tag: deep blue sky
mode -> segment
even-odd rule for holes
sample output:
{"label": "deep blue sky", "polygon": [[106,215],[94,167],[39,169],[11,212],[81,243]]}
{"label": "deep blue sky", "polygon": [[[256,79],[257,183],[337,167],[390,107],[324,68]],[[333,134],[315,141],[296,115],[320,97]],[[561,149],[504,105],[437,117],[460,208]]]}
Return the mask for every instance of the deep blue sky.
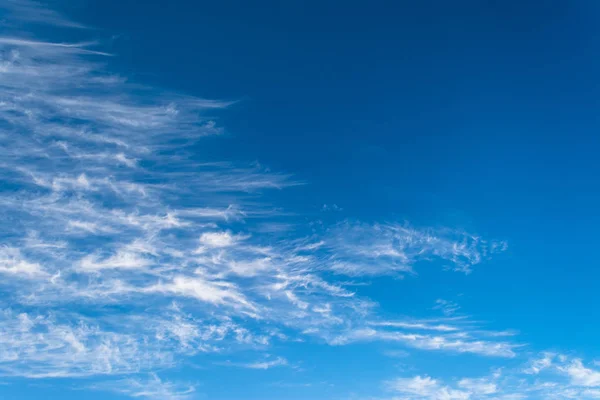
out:
{"label": "deep blue sky", "polygon": [[[272,399],[288,391],[287,380],[312,382],[293,398],[384,399],[380,382],[401,376],[430,375],[447,383],[461,376],[483,375],[495,366],[518,370],[539,352],[552,351],[591,362],[598,359],[598,269],[596,251],[600,221],[599,105],[600,38],[599,5],[591,1],[361,1],[154,1],[61,1],[51,6],[65,18],[83,24],[85,29],[57,29],[27,18],[10,25],[10,35],[50,42],[98,41],[94,48],[113,55],[102,59],[108,74],[126,77],[129,83],[143,85],[169,98],[178,94],[235,103],[206,110],[203,115],[223,129],[224,135],[206,137],[186,149],[195,161],[260,165],[261,172],[290,174],[292,180],[304,183],[269,192],[265,202],[284,213],[264,219],[267,223],[295,223],[295,229],[275,238],[257,234],[263,225],[252,221],[218,227],[243,237],[247,229],[259,243],[295,244],[307,235],[343,239],[354,248],[382,235],[376,228],[365,236],[339,233],[339,229],[358,230],[382,225],[415,227],[416,231],[466,233],[508,245],[497,254],[484,254],[468,275],[451,271],[456,260],[436,248],[408,258],[416,274],[367,273],[342,279],[324,265],[335,260],[353,261],[338,247],[316,254],[324,260],[313,272],[355,288],[357,294],[378,303],[378,318],[431,318],[437,298],[460,304],[460,315],[492,331],[515,330],[518,356],[496,363],[470,355],[449,356],[425,350],[397,360],[380,361],[388,342],[374,340],[336,348],[318,341],[279,343],[268,351],[286,358],[291,371],[274,369],[267,382],[277,382]],[[199,393],[212,399],[270,398],[263,371],[235,372],[236,389],[222,387],[224,364],[247,363],[232,356],[227,361],[210,359],[216,369],[187,362],[177,367],[186,381],[196,377],[195,368],[201,368]],[[600,385],[579,385],[574,373],[565,373],[566,358],[555,368],[579,390]],[[167,178],[179,161],[162,159],[165,170],[148,171]],[[465,373],[448,371],[446,357],[468,357],[457,362]],[[162,203],[166,210],[177,210],[183,200],[174,194]],[[439,400],[440,392],[433,390],[415,398]],[[260,201],[253,195],[240,201],[254,206]],[[356,366],[335,361],[345,359],[364,363]],[[489,398],[472,391],[470,399]],[[94,116],[89,125],[106,122]],[[57,166],[56,177],[69,171]]]}
{"label": "deep blue sky", "polygon": [[595,306],[596,262],[593,252],[600,216],[597,205],[600,199],[598,113],[600,90],[598,83],[600,32],[597,26],[598,5],[588,1],[461,2],[327,2],[297,1],[275,2],[167,2],[93,1],[65,8],[80,21],[117,35],[109,46],[122,73],[159,86],[199,96],[240,101],[220,117],[230,136],[226,147],[220,139],[201,144],[201,152],[210,158],[258,160],[271,168],[290,172],[310,183],[310,191],[285,193],[286,201],[311,213],[325,203],[335,203],[352,217],[371,219],[405,219],[425,225],[453,225],[511,241],[510,258],[486,267],[485,276],[474,276],[468,284],[480,294],[474,307],[495,307],[508,326],[516,319],[540,333],[556,326],[556,315],[545,312],[549,309],[561,310],[561,344],[578,346],[573,337],[592,340],[597,332],[581,333],[580,325],[599,316]]}

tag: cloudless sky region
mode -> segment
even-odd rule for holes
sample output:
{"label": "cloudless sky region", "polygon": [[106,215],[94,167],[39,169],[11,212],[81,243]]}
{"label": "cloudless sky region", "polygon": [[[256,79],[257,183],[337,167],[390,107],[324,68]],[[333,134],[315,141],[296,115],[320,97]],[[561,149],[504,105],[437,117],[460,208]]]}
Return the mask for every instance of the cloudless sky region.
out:
{"label": "cloudless sky region", "polygon": [[0,399],[321,400],[433,400],[600,399],[600,369],[597,244],[600,221],[600,84],[600,4],[593,1],[253,1],[0,0]]}

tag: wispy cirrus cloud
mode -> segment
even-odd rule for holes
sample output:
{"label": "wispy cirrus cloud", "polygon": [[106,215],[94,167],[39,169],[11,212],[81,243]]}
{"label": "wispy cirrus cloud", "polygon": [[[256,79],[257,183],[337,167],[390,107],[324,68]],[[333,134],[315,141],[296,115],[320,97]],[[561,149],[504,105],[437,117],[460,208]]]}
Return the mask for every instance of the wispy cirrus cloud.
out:
{"label": "wispy cirrus cloud", "polygon": [[470,273],[473,267],[492,254],[506,250],[506,242],[496,241],[489,242],[477,236],[458,231],[443,229],[426,229],[420,230],[407,225],[395,224],[370,224],[345,222],[329,230],[326,245],[334,251],[330,268],[336,272],[353,276],[370,275],[388,275],[402,273],[415,273],[413,266],[416,262],[438,259],[445,263],[448,269],[466,273]]}
{"label": "wispy cirrus cloud", "polygon": [[9,309],[0,312],[2,321],[0,345],[0,371],[5,375],[24,376],[30,378],[41,378],[123,374],[137,372],[149,367],[166,366],[173,362],[171,355],[146,345],[139,335],[105,330],[100,327],[97,321],[91,321],[80,316],[72,317],[67,315],[59,316],[53,313],[39,314],[18,313]]}
{"label": "wispy cirrus cloud", "polygon": [[455,314],[460,308],[460,306],[456,303],[455,302],[443,299],[437,299],[433,308],[435,310],[439,310],[445,315],[450,316]]}
{"label": "wispy cirrus cloud", "polygon": [[407,347],[422,350],[453,352],[454,353],[470,353],[484,356],[503,357],[511,358],[517,356],[515,351],[520,345],[503,341],[495,341],[485,340],[472,335],[467,332],[451,335],[430,334],[393,330],[380,330],[369,328],[360,328],[334,337],[329,340],[329,343],[335,345],[343,345],[358,342],[366,342],[379,341],[400,343]]}
{"label": "wispy cirrus cloud", "polygon": [[447,316],[439,318],[401,318],[392,320],[380,319],[367,320],[360,326],[345,330],[327,338],[328,342],[333,345],[345,345],[353,343],[381,341],[403,345],[408,349],[413,349],[463,354],[476,354],[480,356],[508,358],[516,358],[518,349],[524,346],[513,341],[511,337],[517,334],[512,331],[496,331],[487,329],[480,322],[472,320],[467,314],[457,316]]}

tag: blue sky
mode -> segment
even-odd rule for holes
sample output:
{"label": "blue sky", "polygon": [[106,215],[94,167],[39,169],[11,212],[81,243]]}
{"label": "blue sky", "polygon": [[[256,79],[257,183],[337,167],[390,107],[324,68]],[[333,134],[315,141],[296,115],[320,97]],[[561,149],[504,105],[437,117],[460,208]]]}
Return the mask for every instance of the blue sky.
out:
{"label": "blue sky", "polygon": [[279,400],[441,400],[600,399],[596,244],[600,195],[598,155],[598,5],[590,1],[450,2],[212,2],[60,1],[0,0],[0,399],[54,399]]}

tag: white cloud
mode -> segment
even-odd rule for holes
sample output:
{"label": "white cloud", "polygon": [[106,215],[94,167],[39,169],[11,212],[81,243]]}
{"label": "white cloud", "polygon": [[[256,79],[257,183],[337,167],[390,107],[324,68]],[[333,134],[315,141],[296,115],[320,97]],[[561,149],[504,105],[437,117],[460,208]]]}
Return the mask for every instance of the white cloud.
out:
{"label": "white cloud", "polygon": [[202,234],[200,238],[200,243],[208,247],[215,247],[217,248],[222,247],[226,247],[230,246],[234,243],[234,239],[229,232],[208,232]]}
{"label": "white cloud", "polygon": [[24,259],[19,249],[11,247],[0,246],[0,274],[6,274],[29,278],[47,277],[47,273],[42,268],[40,264],[35,262],[31,262]]}
{"label": "white cloud", "polygon": [[[453,372],[449,370],[445,371],[447,377],[444,381],[426,376],[402,377],[384,382],[386,388],[401,395],[400,399],[409,400],[441,400],[454,399],[491,400],[550,399],[562,400],[567,399],[597,399],[600,394],[600,372],[585,366],[582,360],[547,352],[542,354],[542,358],[530,360],[527,368],[518,369],[507,368],[493,370],[491,374],[481,377],[472,377],[456,379],[448,377]],[[541,367],[534,378],[530,369],[533,364]]]}
{"label": "white cloud", "polygon": [[439,390],[439,385],[437,381],[427,376],[423,377],[419,376],[416,376],[412,378],[399,378],[392,381],[388,382],[388,386],[393,390],[404,393],[414,395],[425,396],[434,391]]}
{"label": "white cloud", "polygon": [[157,374],[152,374],[146,379],[133,378],[93,385],[88,388],[96,390],[100,390],[113,392],[135,398],[162,400],[182,400],[189,399],[196,392],[196,386],[192,384],[162,380]]}
{"label": "white cloud", "polygon": [[442,386],[435,380],[427,376],[424,377],[418,376],[411,378],[399,378],[392,381],[388,382],[388,387],[392,390],[408,397],[407,399],[449,400],[468,400],[470,397],[470,393],[466,391],[452,389],[446,386]]}
{"label": "white cloud", "polygon": [[552,366],[554,358],[557,356],[553,353],[545,352],[547,353],[543,353],[541,358],[535,359],[531,361],[529,366],[524,370],[525,373],[530,374],[537,374],[546,369]]}
{"label": "white cloud", "polygon": [[104,269],[135,269],[144,268],[152,264],[151,260],[142,256],[136,252],[124,250],[120,250],[111,256],[103,259],[101,259],[96,255],[91,254],[84,257],[79,263],[79,269],[86,271],[96,271]]}
{"label": "white cloud", "polygon": [[156,292],[171,293],[180,296],[191,297],[204,302],[216,305],[228,305],[234,307],[255,311],[256,307],[242,294],[238,290],[235,285],[227,281],[209,280],[202,276],[192,277],[178,275],[173,278],[173,280],[167,283],[159,283],[153,286],[143,289],[144,292],[151,293]]}
{"label": "white cloud", "polygon": [[580,358],[570,358],[569,356],[552,352],[542,352],[539,357],[531,359],[522,371],[526,375],[539,375],[543,373],[547,375],[556,374],[567,377],[571,386],[576,387],[600,387],[600,371],[596,370],[591,367],[586,367]]}
{"label": "white cloud", "polygon": [[85,221],[75,220],[69,220],[67,223],[67,230],[69,231],[73,230],[74,231],[82,231],[86,233],[96,234],[103,233],[113,233],[115,232],[112,228],[100,225],[98,223]]}
{"label": "white cloud", "polygon": [[480,378],[476,379],[463,378],[458,383],[458,387],[467,391],[472,394],[477,395],[486,395],[495,394],[498,390],[497,384],[487,379]]}
{"label": "white cloud", "polygon": [[250,277],[255,276],[260,273],[270,269],[274,269],[271,257],[265,257],[246,261],[231,261],[228,265],[231,271],[236,274],[242,276]]}
{"label": "white cloud", "polygon": [[572,384],[577,386],[596,387],[600,387],[600,371],[585,367],[580,359],[573,359],[569,364],[565,366],[559,367],[559,369],[567,374],[570,378]]}
{"label": "white cloud", "polygon": [[246,238],[238,235],[233,235],[229,232],[225,231],[226,232],[206,232],[202,233],[199,239],[201,246],[197,250],[197,252],[201,253],[207,250],[212,249],[217,249],[230,247],[242,240]]}
{"label": "white cloud", "polygon": [[456,313],[460,308],[460,306],[456,303],[455,302],[442,299],[437,299],[433,308],[435,310],[441,310],[444,315],[449,316],[456,314]]}
{"label": "white cloud", "polygon": [[461,339],[454,336],[449,336],[422,334],[407,333],[399,331],[389,331],[377,330],[370,328],[361,328],[337,336],[329,340],[332,345],[343,345],[356,342],[383,341],[399,342],[409,347],[425,350],[435,350],[462,353],[471,353],[485,356],[502,357],[506,357],[511,358],[516,356],[515,349],[517,345],[506,342],[499,342],[468,338],[468,334],[466,339]]}
{"label": "white cloud", "polygon": [[431,324],[427,322],[423,322],[416,320],[418,321],[389,321],[371,322],[370,325],[377,326],[392,327],[399,328],[403,328],[413,330],[417,330],[449,332],[454,332],[460,330],[458,327],[449,325],[441,324]]}
{"label": "white cloud", "polygon": [[470,273],[473,267],[492,254],[503,251],[506,247],[498,242],[488,242],[476,236],[450,230],[416,229],[406,225],[392,224],[365,224],[345,222],[329,230],[326,245],[336,253],[331,262],[331,268],[337,272],[355,276],[366,275],[386,275],[413,271],[413,265],[417,262],[436,258],[449,263],[448,268],[466,273]]}
{"label": "white cloud", "polygon": [[275,367],[284,366],[288,365],[288,361],[285,358],[279,357],[276,358],[272,360],[259,361],[248,363],[234,363],[229,365],[231,365],[251,369],[255,369],[266,370]]}
{"label": "white cloud", "polygon": [[151,366],[168,366],[172,361],[171,357],[157,348],[151,348],[139,338],[134,335],[103,330],[98,326],[83,319],[58,321],[55,317],[48,315],[32,315],[25,313],[18,314],[11,310],[1,310],[0,315],[0,374],[10,376],[14,375],[37,378],[101,375],[109,375],[135,372]]}

